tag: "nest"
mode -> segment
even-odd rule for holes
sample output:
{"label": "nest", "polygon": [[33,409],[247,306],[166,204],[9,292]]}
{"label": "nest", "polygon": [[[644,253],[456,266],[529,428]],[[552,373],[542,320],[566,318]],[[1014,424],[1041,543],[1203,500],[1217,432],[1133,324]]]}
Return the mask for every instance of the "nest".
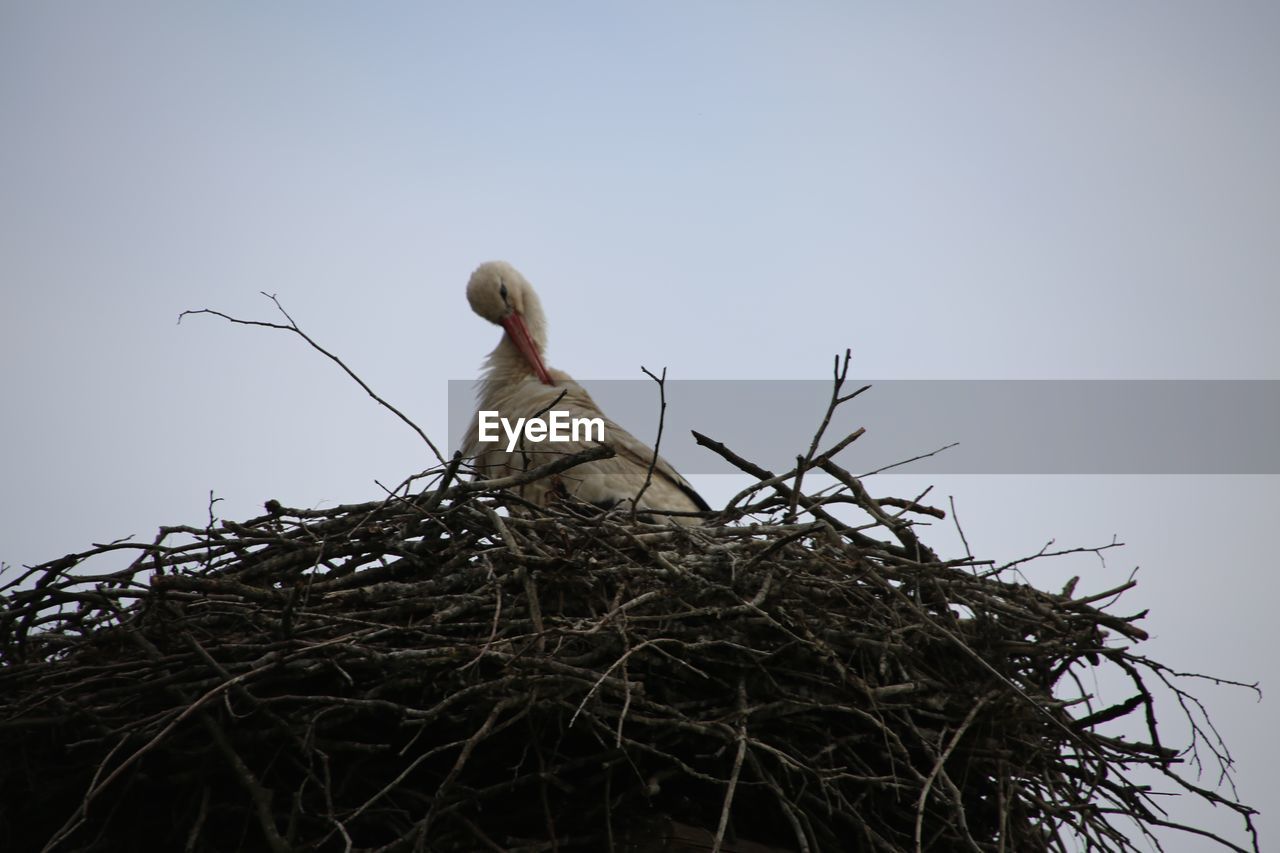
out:
{"label": "nest", "polygon": [[[1108,611],[1121,588],[1080,598],[1019,584],[1016,567],[938,558],[912,532],[912,514],[938,512],[911,500],[874,499],[826,454],[805,464],[836,476],[845,488],[820,498],[801,493],[795,473],[775,478],[706,438],[699,440],[762,480],[704,527],[688,528],[562,503],[545,510],[526,506],[508,488],[610,452],[603,447],[501,482],[459,482],[458,459],[378,502],[313,511],[271,503],[259,519],[164,529],[152,544],[114,543],[45,564],[8,581],[0,624],[0,846],[8,850],[194,850],[665,851],[996,851],[1137,850],[1131,837],[1169,823],[1133,771],[1153,767],[1183,790],[1237,810],[1249,831],[1252,811],[1180,776],[1187,755],[1160,743],[1150,679],[1172,685],[1185,712],[1198,707],[1166,668],[1132,651],[1145,636],[1133,616]],[[1132,683],[1132,699],[1100,708],[1081,689],[1098,666],[1118,668]],[[103,553],[130,549],[139,555],[126,569],[96,576],[83,563]],[[1105,734],[1102,724],[1133,713],[1144,721],[1147,743]],[[857,507],[864,523],[855,527],[830,511],[840,502]]]}

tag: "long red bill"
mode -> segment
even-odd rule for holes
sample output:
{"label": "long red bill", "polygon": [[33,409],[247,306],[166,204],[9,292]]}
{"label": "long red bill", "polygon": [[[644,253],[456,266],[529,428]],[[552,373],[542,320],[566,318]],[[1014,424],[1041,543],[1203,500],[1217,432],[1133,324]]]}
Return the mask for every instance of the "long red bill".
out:
{"label": "long red bill", "polygon": [[555,385],[542,361],[541,356],[521,315],[511,311],[501,322],[504,328],[534,372],[542,383],[548,385]]}

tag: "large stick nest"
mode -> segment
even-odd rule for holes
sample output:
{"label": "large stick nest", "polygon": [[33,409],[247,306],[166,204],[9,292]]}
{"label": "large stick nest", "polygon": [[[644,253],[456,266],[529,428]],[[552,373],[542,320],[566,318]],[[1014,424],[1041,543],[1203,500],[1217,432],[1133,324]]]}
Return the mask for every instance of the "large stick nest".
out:
{"label": "large stick nest", "polygon": [[[1131,650],[1145,636],[1133,617],[1107,611],[1119,590],[1077,598],[1019,584],[1017,571],[974,560],[941,561],[918,541],[906,519],[928,507],[871,497],[825,456],[809,463],[839,477],[846,488],[819,501],[703,440],[765,481],[706,527],[686,528],[564,505],[535,511],[497,483],[458,482],[456,460],[422,491],[404,489],[380,502],[311,511],[268,504],[268,514],[245,522],[163,529],[153,544],[114,543],[40,566],[8,582],[0,628],[0,847],[7,850],[506,850],[943,851],[1132,850],[1130,836],[1167,820],[1131,774],[1147,765],[1194,794],[1251,816],[1252,812],[1180,777],[1180,753],[1159,742],[1150,678],[1176,687],[1169,670]],[[1117,667],[1133,685],[1131,700],[1101,708],[1081,693],[1095,666]],[[1131,713],[1146,721],[1147,743],[1105,735],[1098,726]],[[128,569],[94,576],[84,560],[124,548],[140,552]],[[826,511],[840,501],[860,507],[867,523],[855,529]],[[1191,715],[1194,733],[1208,734],[1207,719]],[[1199,705],[1178,689],[1183,710]]]}

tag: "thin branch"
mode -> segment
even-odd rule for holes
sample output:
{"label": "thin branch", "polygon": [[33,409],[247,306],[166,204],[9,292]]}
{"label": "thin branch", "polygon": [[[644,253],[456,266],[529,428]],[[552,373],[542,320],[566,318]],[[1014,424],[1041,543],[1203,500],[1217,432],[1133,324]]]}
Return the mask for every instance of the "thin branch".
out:
{"label": "thin branch", "polygon": [[651,457],[643,484],[639,491],[632,500],[631,515],[634,522],[641,499],[651,484],[654,471],[659,459],[659,450],[663,434],[666,407],[665,390],[666,368],[662,368],[661,376],[656,376],[642,365],[641,370],[657,383],[659,392],[659,415],[658,426]]}
{"label": "thin branch", "polygon": [[276,295],[260,292],[271,301],[288,322],[284,324],[240,319],[216,310],[208,309],[185,310],[178,315],[178,322],[181,323],[182,318],[189,315],[207,314],[219,317],[234,324],[263,327],[287,331],[297,334],[314,349],[334,362],[372,398],[379,404],[391,412],[418,434],[441,464],[445,464],[445,459],[439,450],[422,429],[400,410],[380,396],[340,358],[319,344],[300,328],[280,303]]}

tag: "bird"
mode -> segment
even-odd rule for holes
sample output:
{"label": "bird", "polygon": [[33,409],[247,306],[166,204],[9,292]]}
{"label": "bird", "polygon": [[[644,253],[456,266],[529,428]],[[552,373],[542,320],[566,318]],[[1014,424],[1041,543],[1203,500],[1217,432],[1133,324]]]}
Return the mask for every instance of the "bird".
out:
{"label": "bird", "polygon": [[[686,525],[702,524],[697,516],[661,516],[661,512],[709,512],[710,506],[661,455],[654,463],[654,451],[604,415],[587,391],[565,372],[546,367],[547,325],[539,297],[525,277],[505,260],[481,263],[470,277],[465,293],[475,314],[503,328],[502,339],[486,359],[478,387],[478,408],[463,442],[462,455],[472,458],[477,477],[495,478],[509,476],[592,446],[585,434],[577,434],[577,440],[533,443],[524,441],[514,450],[506,430],[520,418],[545,417],[551,410],[568,412],[568,419],[598,419],[603,428],[603,441],[616,451],[613,457],[582,463],[558,475],[516,487],[519,495],[532,503],[547,506],[562,492],[604,510],[633,507],[652,519],[655,515]],[[500,440],[481,442],[481,415],[496,412],[509,424],[496,432]],[[496,433],[491,429],[486,434],[491,439]]]}

